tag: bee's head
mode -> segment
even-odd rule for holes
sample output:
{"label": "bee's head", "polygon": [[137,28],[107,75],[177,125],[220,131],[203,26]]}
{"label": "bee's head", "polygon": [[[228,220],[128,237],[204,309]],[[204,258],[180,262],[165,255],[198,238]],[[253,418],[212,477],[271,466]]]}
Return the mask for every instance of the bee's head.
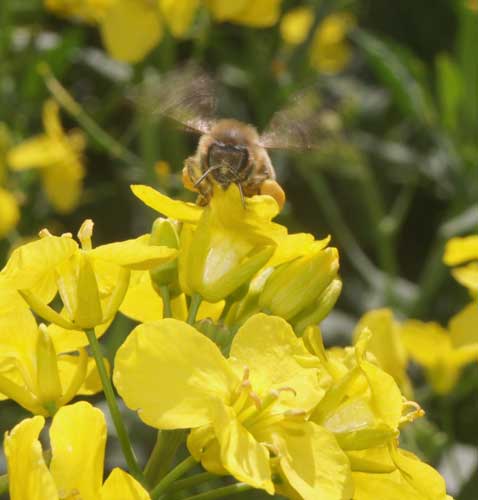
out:
{"label": "bee's head", "polygon": [[235,120],[220,120],[211,131],[210,135],[211,139],[207,150],[206,163],[205,167],[210,170],[211,174],[220,185],[225,188],[230,184],[234,182],[242,182],[247,178],[251,170],[251,152],[249,147],[257,137],[257,133],[254,128]]}

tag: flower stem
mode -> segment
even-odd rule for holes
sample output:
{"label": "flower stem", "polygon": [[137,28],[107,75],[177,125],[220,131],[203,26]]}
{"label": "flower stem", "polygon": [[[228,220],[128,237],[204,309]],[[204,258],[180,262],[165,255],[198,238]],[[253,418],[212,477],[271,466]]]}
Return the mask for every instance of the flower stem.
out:
{"label": "flower stem", "polygon": [[175,493],[184,489],[188,489],[211,480],[216,479],[220,477],[215,474],[208,472],[204,472],[202,473],[196,474],[181,480],[176,481],[172,486],[172,487],[168,489],[168,494]]}
{"label": "flower stem", "polygon": [[127,149],[119,142],[111,136],[96,123],[83,109],[55,77],[50,68],[47,64],[43,63],[37,69],[42,76],[49,91],[59,103],[82,127],[92,138],[95,142],[108,151],[112,156],[132,165],[142,165],[141,159]]}
{"label": "flower stem", "polygon": [[171,484],[173,484],[177,479],[181,477],[190,469],[198,463],[191,455],[181,462],[164,477],[153,489],[150,494],[152,500],[157,500],[161,494],[167,490]]}
{"label": "flower stem", "polygon": [[100,345],[96,337],[94,329],[87,329],[85,330],[103,387],[105,396],[109,409],[126,462],[131,473],[137,480],[142,481],[142,473],[139,467],[121,415],[111,381],[106,369],[101,350]]}
{"label": "flower stem", "polygon": [[171,304],[169,288],[167,285],[163,285],[159,287],[160,294],[163,302],[163,318],[169,318],[173,317],[171,306]]}
{"label": "flower stem", "polygon": [[185,431],[181,429],[177,430],[159,430],[157,436],[155,445],[144,470],[144,475],[148,484],[153,487],[165,476],[170,468],[173,459],[179,446],[183,441],[185,435]]}
{"label": "flower stem", "polygon": [[191,296],[191,301],[189,307],[187,322],[188,324],[193,325],[196,320],[197,313],[200,305],[202,301],[202,297],[199,294],[195,293]]}
{"label": "flower stem", "polygon": [[9,488],[8,475],[9,474],[5,474],[0,476],[0,495],[1,495],[7,492]]}
{"label": "flower stem", "polygon": [[232,495],[247,491],[252,489],[251,485],[244,483],[238,483],[220,488],[203,493],[187,497],[183,500],[211,500],[221,498],[229,498],[230,495]]}

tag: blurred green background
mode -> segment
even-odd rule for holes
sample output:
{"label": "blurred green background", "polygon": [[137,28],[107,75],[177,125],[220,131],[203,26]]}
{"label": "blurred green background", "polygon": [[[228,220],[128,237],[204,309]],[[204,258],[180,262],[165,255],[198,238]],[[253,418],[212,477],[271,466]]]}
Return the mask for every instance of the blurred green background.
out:
{"label": "blurred green background", "polygon": [[[454,281],[442,260],[444,244],[453,236],[477,233],[478,215],[478,1],[438,0],[434,2],[361,0],[282,1],[279,18],[263,28],[216,18],[213,11],[200,6],[187,30],[177,37],[165,27],[161,41],[135,63],[121,62],[105,50],[97,21],[85,23],[84,18],[47,9],[40,0],[1,0],[0,7],[0,187],[13,195],[21,213],[20,220],[6,229],[0,240],[0,265],[4,264],[10,249],[47,226],[54,233],[75,232],[86,217],[95,220],[95,244],[125,239],[147,231],[155,215],[131,195],[129,183],[147,183],[174,196],[191,200],[195,197],[181,187],[182,161],[194,151],[198,139],[151,115],[131,97],[140,86],[193,59],[218,82],[219,115],[238,118],[263,128],[273,114],[303,89],[313,89],[320,97],[332,128],[318,137],[319,149],[303,152],[272,152],[272,159],[288,200],[279,220],[293,231],[308,231],[321,238],[330,233],[341,254],[342,297],[322,328],[329,346],[349,343],[354,324],[366,310],[389,306],[399,320],[410,317],[444,323],[470,299],[465,290]],[[451,493],[461,500],[475,499],[478,482],[478,397],[478,365],[469,366],[450,395],[434,395],[419,368],[411,366],[416,398],[427,412],[427,417],[403,432],[404,444],[444,472]],[[64,130],[80,129],[87,142],[80,159],[84,167],[83,190],[76,205],[67,210],[56,210],[43,189],[46,177],[41,168],[11,168],[9,156],[16,146],[43,133],[42,106],[51,96],[59,103]],[[132,324],[128,319],[119,317],[105,340],[111,357]],[[0,432],[10,429],[26,412],[5,401],[0,404]],[[144,454],[152,447],[153,434],[130,416]],[[291,23],[287,32],[287,16],[307,7],[309,24]],[[111,453],[111,463],[119,459],[118,453]],[[0,227],[4,209],[0,199]]]}

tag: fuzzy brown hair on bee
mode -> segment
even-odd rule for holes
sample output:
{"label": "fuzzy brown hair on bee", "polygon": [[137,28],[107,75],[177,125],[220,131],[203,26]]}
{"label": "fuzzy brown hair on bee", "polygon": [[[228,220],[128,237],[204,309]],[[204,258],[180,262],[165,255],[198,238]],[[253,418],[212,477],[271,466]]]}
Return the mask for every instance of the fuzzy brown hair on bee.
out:
{"label": "fuzzy brown hair on bee", "polygon": [[[268,153],[268,149],[306,150],[314,147],[317,128],[321,121],[316,111],[317,92],[310,92],[295,96],[288,106],[274,114],[265,130],[260,135],[253,126],[234,119],[219,119],[215,117],[216,99],[213,80],[196,66],[187,66],[161,76],[158,84],[141,90],[141,95],[151,97],[143,101],[144,110],[154,109],[153,115],[169,117],[188,130],[201,135],[196,153],[185,160],[182,176],[185,188],[199,193],[197,202],[202,205],[207,205],[213,195],[215,184],[226,190],[231,184],[237,184],[245,207],[245,197],[261,194],[272,195],[281,209],[285,202],[285,193],[277,182],[274,168]],[[150,104],[153,99],[160,104],[156,109]]]}
{"label": "fuzzy brown hair on bee", "polygon": [[238,186],[244,204],[244,197],[259,194],[268,194],[273,196],[281,209],[285,201],[285,195],[282,189],[277,183],[274,169],[266,149],[260,145],[259,136],[256,129],[252,126],[233,119],[222,119],[213,125],[210,132],[201,136],[196,153],[192,156],[186,159],[183,171],[183,180],[186,188],[200,192],[198,203],[205,205],[209,202],[213,189],[213,183],[219,184],[222,189],[226,189],[233,183]]}

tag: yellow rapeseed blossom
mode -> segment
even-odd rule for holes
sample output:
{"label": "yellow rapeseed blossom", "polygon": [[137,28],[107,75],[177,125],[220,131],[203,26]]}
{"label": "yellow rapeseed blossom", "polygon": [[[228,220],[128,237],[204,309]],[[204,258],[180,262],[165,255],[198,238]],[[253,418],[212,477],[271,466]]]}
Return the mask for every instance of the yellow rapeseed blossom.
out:
{"label": "yellow rapeseed blossom", "polygon": [[206,5],[215,19],[219,21],[225,21],[255,27],[267,27],[272,26],[278,21],[280,13],[281,0],[241,0],[233,2],[225,2],[222,0],[206,0]]}
{"label": "yellow rapeseed blossom", "polygon": [[470,304],[450,319],[448,330],[433,322],[427,323],[415,320],[406,321],[402,326],[401,333],[405,346],[410,357],[412,359],[425,369],[426,376],[435,391],[440,394],[445,394],[451,391],[456,384],[464,367],[471,362],[478,360],[478,334],[476,326],[478,325],[478,310],[475,304]]}
{"label": "yellow rapeseed blossom", "polygon": [[[82,247],[68,234],[57,237],[43,230],[40,239],[15,249],[1,274],[10,285],[19,291],[35,312],[41,317],[65,329],[78,330],[95,327],[110,322],[115,315],[127,291],[132,270],[146,270],[174,257],[178,251],[169,248],[149,245],[149,234],[138,238],[92,248],[93,221],[87,220],[81,225],[78,235]],[[52,309],[48,304],[55,296],[59,292],[64,308],[61,314]],[[40,297],[39,290],[49,290]]]}
{"label": "yellow rapeseed blossom", "polygon": [[[309,51],[310,65],[323,73],[336,73],[344,69],[350,59],[351,49],[346,40],[347,33],[354,23],[353,15],[346,13],[333,13],[324,18],[313,35]],[[280,29],[283,40],[291,46],[302,44],[306,39],[314,21],[314,10],[309,7],[298,7],[287,12],[282,19]]]}
{"label": "yellow rapeseed blossom", "polygon": [[[325,350],[318,329],[308,328],[304,340],[309,352],[317,356],[327,373],[321,375],[321,386],[326,388],[325,394],[312,413],[311,420],[331,431],[348,457],[351,465],[354,488],[353,499],[368,500],[402,498],[421,500],[448,500],[444,480],[433,468],[422,462],[414,455],[398,448],[397,441],[400,427],[423,415],[423,411],[415,403],[404,400],[393,378],[377,366],[366,359],[366,353],[369,349],[368,344],[372,335],[366,326],[361,332],[354,348]],[[305,359],[305,363],[309,364],[311,360]]]}
{"label": "yellow rapeseed blossom", "polygon": [[4,447],[8,470],[10,500],[60,500],[64,499],[103,500],[150,500],[149,494],[135,479],[119,468],[114,469],[103,484],[104,457],[107,434],[107,428],[103,413],[86,402],[79,402],[62,408],[54,416],[50,430],[51,461],[47,462],[44,457],[39,435],[45,424],[44,417],[38,416],[23,420],[11,431],[6,433]]}
{"label": "yellow rapeseed blossom", "polygon": [[408,356],[400,332],[400,324],[394,319],[392,311],[388,309],[372,310],[361,317],[354,331],[354,338],[358,339],[361,333],[365,328],[369,329],[372,335],[367,346],[367,351],[372,353],[381,368],[392,376],[403,392],[407,397],[411,397],[413,393],[412,386],[407,374],[406,370],[408,362]]}
{"label": "yellow rapeseed blossom", "polygon": [[209,205],[205,208],[171,199],[147,186],[132,186],[133,191],[144,203],[170,218],[182,222],[178,260],[179,281],[182,291],[190,295],[197,293],[210,302],[216,302],[227,297],[241,286],[249,282],[252,278],[266,263],[278,265],[303,254],[311,245],[310,239],[301,235],[288,236],[286,228],[270,220],[278,214],[278,205],[271,196],[256,196],[246,199],[244,208],[237,186],[232,185],[224,192],[219,186],[215,186],[215,192]]}
{"label": "yellow rapeseed blossom", "polygon": [[469,290],[472,297],[476,300],[478,296],[478,234],[464,237],[456,237],[449,240],[446,245],[443,259],[445,263],[450,266],[459,266],[453,268],[451,272],[455,279]]}
{"label": "yellow rapeseed blossom", "polygon": [[79,18],[87,22],[95,23],[104,16],[106,12],[116,0],[44,0],[44,4],[47,9],[59,15]]}
{"label": "yellow rapeseed blossom", "polygon": [[40,169],[44,189],[48,198],[54,209],[60,213],[68,213],[75,209],[80,200],[82,189],[82,182],[85,172],[81,157],[85,144],[84,134],[76,130],[67,134],[63,130],[59,116],[59,108],[56,102],[48,99],[43,106],[43,116],[44,134],[29,139],[11,149],[8,154],[7,161],[12,169],[18,171],[33,168]]}
{"label": "yellow rapeseed blossom", "polygon": [[309,355],[288,324],[280,318],[259,314],[249,319],[239,330],[233,340],[229,359],[224,358],[215,344],[186,323],[172,319],[137,326],[119,349],[115,358],[114,383],[127,406],[135,410],[144,422],[159,429],[192,428],[187,444],[191,453],[207,470],[219,474],[230,474],[239,480],[269,492],[293,491],[292,498],[311,499],[349,500],[352,494],[348,461],[330,432],[306,419],[308,412],[316,405],[323,393],[319,385],[316,368],[303,368],[296,358]]}
{"label": "yellow rapeseed blossom", "polygon": [[77,395],[90,395],[102,390],[93,359],[89,357],[81,345],[75,345],[75,339],[63,342],[43,325],[38,327],[30,311],[14,290],[0,286],[0,299],[2,306],[0,317],[0,399],[12,399],[34,414],[53,415],[57,409],[66,404]]}
{"label": "yellow rapeseed blossom", "polygon": [[0,239],[6,236],[11,230],[15,228],[20,218],[20,213],[17,201],[14,195],[5,189],[0,186]]}

